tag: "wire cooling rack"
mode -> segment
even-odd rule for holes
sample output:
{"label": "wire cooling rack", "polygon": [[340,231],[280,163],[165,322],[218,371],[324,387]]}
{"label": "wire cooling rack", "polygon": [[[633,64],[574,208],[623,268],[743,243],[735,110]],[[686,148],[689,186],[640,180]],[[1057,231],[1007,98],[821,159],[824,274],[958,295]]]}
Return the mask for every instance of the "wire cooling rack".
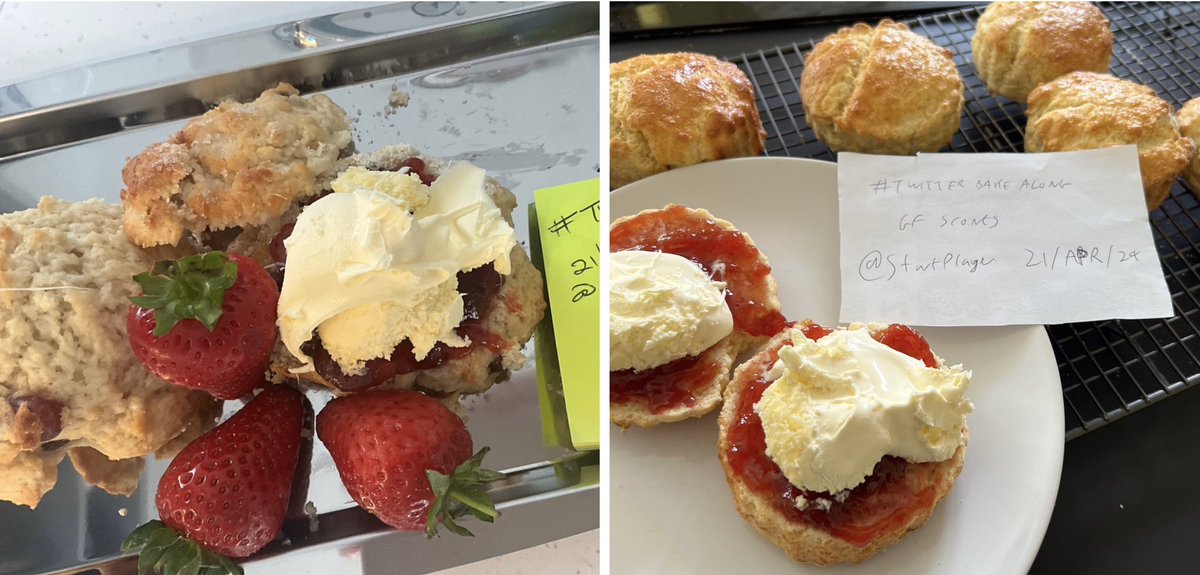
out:
{"label": "wire cooling rack", "polygon": [[[1060,370],[1066,411],[1066,437],[1068,441],[1200,382],[1200,249],[1200,208],[1195,197],[1178,182],[1162,208],[1151,214],[1151,225],[1174,305],[1175,317],[1163,320],[1120,320],[1047,326]],[[1154,88],[1158,95],[1178,107],[1200,91],[1200,3],[1114,3],[1099,5],[1111,20],[1114,33],[1114,60],[1110,73]],[[951,50],[964,84],[965,102],[960,127],[949,148],[955,152],[1023,152],[1024,106],[990,94],[976,74],[971,58],[970,42],[983,7],[972,7],[917,17],[906,21],[912,30]],[[759,110],[767,132],[766,155],[835,159],[834,154],[815,138],[805,119],[799,93],[799,80],[805,59],[816,40],[742,54],[728,59],[744,69],[757,89]]]}

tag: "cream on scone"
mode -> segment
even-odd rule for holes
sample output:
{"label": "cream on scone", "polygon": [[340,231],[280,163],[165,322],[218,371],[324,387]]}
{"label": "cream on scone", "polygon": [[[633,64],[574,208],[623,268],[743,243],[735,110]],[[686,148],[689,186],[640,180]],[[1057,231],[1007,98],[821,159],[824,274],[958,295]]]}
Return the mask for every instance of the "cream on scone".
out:
{"label": "cream on scone", "polygon": [[965,452],[967,429],[964,416],[973,409],[964,395],[971,375],[959,366],[947,367],[916,332],[902,325],[858,324],[832,331],[806,322],[775,337],[756,356],[739,367],[727,389],[719,423],[719,454],[739,512],[761,533],[797,561],[819,564],[858,563],[922,525],[960,472]]}
{"label": "cream on scone", "polygon": [[769,265],[748,235],[704,210],[671,205],[659,210],[649,210],[615,221],[610,230],[610,369],[610,419],[620,427],[638,426],[647,427],[704,415],[720,406],[721,396],[738,355],[765,340],[785,326]]}

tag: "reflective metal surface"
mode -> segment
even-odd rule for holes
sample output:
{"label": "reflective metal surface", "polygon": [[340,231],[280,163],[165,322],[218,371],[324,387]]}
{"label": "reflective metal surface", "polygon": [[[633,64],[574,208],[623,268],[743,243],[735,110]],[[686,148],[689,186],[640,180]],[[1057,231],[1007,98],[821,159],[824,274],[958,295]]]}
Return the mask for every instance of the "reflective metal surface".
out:
{"label": "reflective metal surface", "polygon": [[[505,9],[481,21],[471,18],[471,4],[460,25],[389,38],[358,47],[355,58],[323,57],[233,74],[230,78],[258,78],[253,91],[282,78],[303,84],[308,78],[334,78],[343,85],[360,70],[372,69],[377,79],[322,91],[351,114],[358,150],[371,151],[390,143],[410,143],[433,155],[473,161],[515,192],[520,206],[514,213],[518,240],[528,243],[526,207],[535,189],[596,177],[599,157],[599,78],[598,5],[501,6]],[[583,456],[543,445],[533,360],[510,380],[465,402],[476,446],[490,445],[489,466],[508,472],[509,479],[494,489],[504,514],[495,525],[468,522],[477,537],[469,540],[443,537],[429,542],[421,535],[390,531],[353,506],[327,453],[318,441],[314,457],[310,496],[320,515],[318,531],[289,525],[290,548],[276,546],[246,565],[247,573],[420,573],[456,566],[598,527],[598,462],[594,454]],[[89,566],[104,565],[103,573],[131,573],[129,561],[117,560],[119,543],[137,525],[154,516],[153,492],[167,461],[149,461],[138,492],[132,498],[110,496],[82,483],[66,462],[60,469],[58,486],[33,510],[0,502],[0,574],[88,572]],[[182,127],[184,119],[122,130],[101,138],[0,162],[0,212],[33,207],[42,194],[73,200],[97,197],[116,203],[124,160]],[[129,99],[169,116],[187,108],[158,105],[142,92],[106,100],[88,110],[118,109]],[[388,105],[393,92],[409,96],[406,107]],[[256,75],[265,68],[298,75],[268,78]],[[325,394],[310,394],[318,411],[326,400]],[[189,79],[187,86],[222,85]],[[34,126],[58,117],[45,114]],[[313,32],[318,42],[327,28]]]}

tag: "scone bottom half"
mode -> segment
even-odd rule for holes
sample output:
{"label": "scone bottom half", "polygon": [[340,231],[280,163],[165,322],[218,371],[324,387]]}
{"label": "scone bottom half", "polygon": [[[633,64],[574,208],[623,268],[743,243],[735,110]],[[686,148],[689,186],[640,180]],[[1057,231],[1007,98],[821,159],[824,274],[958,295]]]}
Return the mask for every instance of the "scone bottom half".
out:
{"label": "scone bottom half", "polygon": [[[824,565],[861,562],[903,539],[907,534],[923,526],[939,502],[948,494],[964,463],[968,432],[964,422],[961,442],[950,458],[936,463],[912,463],[901,458],[885,456],[864,481],[852,489],[833,494],[805,491],[791,484],[774,461],[767,456],[762,423],[754,407],[770,383],[767,373],[778,359],[780,350],[791,344],[790,330],[784,331],[763,346],[754,357],[739,366],[727,388],[719,420],[718,454],[739,514],[763,536],[797,562]],[[886,335],[899,326],[870,325],[873,337],[900,352],[939,367],[943,364],[918,335],[897,337]],[[819,339],[834,331],[806,320],[793,325],[811,339]]]}
{"label": "scone bottom half", "polygon": [[785,328],[788,323],[780,311],[776,285],[766,256],[760,252],[750,236],[706,210],[673,205],[617,219],[610,227],[610,251],[633,250],[670,253],[689,259],[713,279],[726,283],[726,301],[733,316],[734,332],[700,354],[681,358],[650,369],[613,371],[609,373],[610,420],[619,427],[647,427],[699,417],[716,410],[721,404],[722,393],[740,356],[760,345]]}

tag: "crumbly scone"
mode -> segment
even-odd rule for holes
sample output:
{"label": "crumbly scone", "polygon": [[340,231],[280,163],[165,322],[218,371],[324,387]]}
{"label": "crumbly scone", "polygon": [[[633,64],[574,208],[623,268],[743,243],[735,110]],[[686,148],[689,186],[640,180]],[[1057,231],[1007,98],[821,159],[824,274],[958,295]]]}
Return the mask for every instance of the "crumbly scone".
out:
{"label": "crumbly scone", "polygon": [[[1177,117],[1181,132],[1185,136],[1200,150],[1200,98],[1195,98],[1185,103],[1178,112]],[[1184,172],[1184,178],[1190,191],[1200,197],[1200,153],[1188,163],[1187,168]]]}
{"label": "crumbly scone", "polygon": [[[546,304],[542,277],[521,246],[515,246],[510,253],[512,272],[506,276],[484,319],[484,327],[503,342],[504,351],[498,354],[487,346],[480,346],[464,357],[449,361],[438,367],[398,376],[375,389],[418,389],[446,396],[481,393],[525,364],[524,346],[532,336],[534,329],[545,313]],[[425,162],[426,172],[435,177],[451,166],[452,162],[426,156],[410,145],[392,145],[369,154],[356,154],[340,161],[335,171],[321,182],[326,190],[338,174],[353,166],[376,170],[396,170],[405,159],[418,158]],[[271,370],[277,380],[299,379],[338,391],[335,387],[315,372],[292,374],[290,370],[301,365],[279,341],[272,357]],[[512,225],[512,213],[517,203],[514,195],[492,178],[485,178],[485,188],[508,223]]]}
{"label": "crumbly scone", "polygon": [[129,240],[140,246],[175,245],[190,234],[205,243],[210,232],[251,228],[277,221],[295,202],[320,192],[317,181],[334,170],[337,161],[352,144],[346,113],[323,94],[304,99],[294,87],[281,83],[247,104],[228,101],[192,121],[165,143],[154,144],[127,162],[122,174],[126,188],[120,194],[125,211],[123,225]]}
{"label": "crumbly scone", "polygon": [[1025,137],[1025,152],[1055,152],[1093,149],[1136,144],[1146,203],[1149,211],[1156,210],[1170,194],[1171,187],[1196,155],[1196,147],[1190,139],[1183,136],[1170,104],[1158,97],[1153,89],[1106,74],[1087,72],[1073,72],[1036,87],[1029,96]]}
{"label": "crumbly scone", "polygon": [[[88,447],[112,462],[151,454],[190,428],[210,426],[220,406],[206,394],[169,385],[148,373],[132,353],[125,334],[130,295],[139,291],[131,276],[151,268],[155,260],[184,256],[184,249],[141,250],[129,243],[121,232],[121,208],[95,200],[70,204],[47,196],[32,210],[0,215],[0,347],[8,353],[0,365],[0,498],[33,508],[56,481],[56,467],[70,449]],[[104,484],[118,491],[128,491],[129,464]],[[100,477],[99,462],[93,457],[80,469],[87,479]]]}
{"label": "crumbly scone", "polygon": [[[770,336],[755,335],[741,330],[736,327],[733,332],[704,352],[698,363],[716,365],[713,378],[693,391],[694,400],[692,405],[683,405],[658,413],[639,403],[620,404],[610,401],[610,420],[619,427],[626,428],[633,426],[648,427],[703,416],[718,408],[722,401],[722,394],[730,380],[737,358],[742,354],[769,340]],[[709,222],[726,231],[739,233],[757,251],[752,238],[739,230],[731,223],[715,216],[706,210],[697,208],[683,208],[687,218],[693,221]],[[764,290],[763,304],[766,311],[778,313],[780,309],[777,285],[772,274],[767,274],[761,281],[760,287]],[[611,223],[610,230],[640,217],[663,210],[645,210],[636,215],[621,217]],[[770,267],[765,255],[758,251],[758,263]],[[664,210],[681,207],[668,204]]]}
{"label": "crumbly scone", "polygon": [[694,52],[638,56],[610,65],[610,187],[615,188],[670,169],[713,160],[761,155],[764,149],[765,131],[758,113],[753,85],[735,64]]}
{"label": "crumbly scone", "polygon": [[894,155],[911,155],[921,152],[934,152],[949,144],[959,125],[963,104],[963,84],[949,51],[910,31],[906,25],[885,19],[874,28],[863,23],[842,29],[821,41],[806,58],[800,85],[801,97],[807,120],[817,138],[832,150]]}
{"label": "crumbly scone", "polygon": [[1109,21],[1101,10],[1089,2],[1031,2],[1006,1],[990,3],[978,21],[971,45],[974,63],[980,77],[992,93],[1023,104],[1036,86],[1074,71],[1107,72],[1112,55],[1113,39]]}
{"label": "crumbly scone", "polygon": [[[730,444],[729,433],[736,421],[743,392],[749,384],[773,365],[772,355],[790,342],[790,330],[784,330],[762,347],[755,356],[738,367],[724,395],[724,403],[718,421],[719,430],[718,453],[739,514],[765,538],[780,548],[794,561],[822,565],[845,563],[860,563],[874,554],[892,545],[925,523],[938,504],[950,491],[963,466],[969,432],[964,421],[962,432],[962,443],[950,458],[942,462],[918,464],[907,467],[906,483],[933,488],[933,497],[930,504],[915,510],[908,521],[880,534],[865,546],[859,547],[835,537],[823,530],[790,520],[775,508],[768,496],[750,489],[733,469],[728,459]],[[872,325],[872,330],[884,327]]]}

